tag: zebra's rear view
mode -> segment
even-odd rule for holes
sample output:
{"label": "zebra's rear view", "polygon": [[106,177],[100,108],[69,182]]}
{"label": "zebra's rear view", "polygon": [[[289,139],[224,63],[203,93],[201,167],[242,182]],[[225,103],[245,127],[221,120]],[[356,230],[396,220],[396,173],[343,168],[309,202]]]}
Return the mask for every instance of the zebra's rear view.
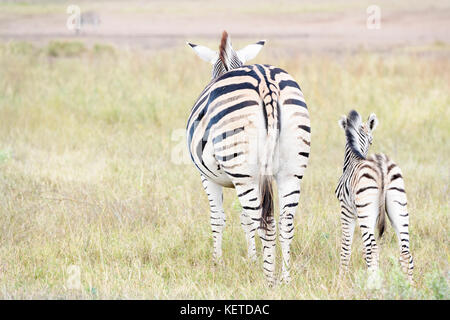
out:
{"label": "zebra's rear view", "polygon": [[377,271],[379,262],[379,250],[374,237],[376,224],[378,225],[380,238],[385,230],[385,211],[397,235],[400,247],[400,262],[403,270],[407,275],[409,280],[412,281],[413,259],[410,253],[408,228],[409,224],[409,217],[407,207],[407,201],[402,173],[399,167],[384,154],[377,154],[367,157],[369,147],[372,142],[372,132],[376,128],[378,121],[375,114],[371,114],[366,123],[362,123],[360,115],[353,109],[348,115],[341,118],[338,124],[345,130],[346,142],[343,172],[336,189],[336,195],[340,202],[341,208],[342,235],[340,275],[347,270],[351,253],[351,247],[356,220],[360,226],[364,245],[365,258],[369,271]]}
{"label": "zebra's rear view", "polygon": [[272,66],[259,64],[244,66],[245,62],[257,55],[264,44],[264,40],[250,45],[238,51],[234,51],[227,33],[223,32],[219,52],[197,45],[188,43],[200,57],[213,65],[212,81],[206,86],[193,107],[187,125],[188,146],[191,158],[201,174],[202,181],[210,203],[211,221],[213,236],[213,255],[216,260],[220,260],[222,255],[222,234],[225,223],[225,215],[223,209],[222,187],[235,188],[242,207],[241,224],[245,232],[248,246],[248,258],[256,260],[255,234],[257,229],[262,242],[263,248],[263,266],[265,275],[270,284],[274,284],[276,226],[273,211],[272,178],[276,180],[278,189],[280,210],[279,233],[283,260],[281,281],[289,282],[290,246],[294,231],[293,221],[300,195],[300,183],[306,169],[310,150],[310,123],[308,111],[300,88],[291,76],[283,70]]}

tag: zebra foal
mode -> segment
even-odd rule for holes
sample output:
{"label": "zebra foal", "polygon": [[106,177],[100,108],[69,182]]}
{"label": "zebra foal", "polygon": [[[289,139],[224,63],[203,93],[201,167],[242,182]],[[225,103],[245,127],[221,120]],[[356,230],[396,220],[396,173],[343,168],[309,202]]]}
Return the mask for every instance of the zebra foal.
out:
{"label": "zebra foal", "polygon": [[403,270],[411,282],[413,273],[413,260],[409,246],[409,216],[407,208],[407,201],[402,173],[399,167],[384,154],[377,154],[366,157],[373,138],[372,133],[378,123],[375,113],[369,116],[367,122],[363,123],[360,116],[356,111],[352,110],[347,117],[343,115],[338,124],[344,129],[346,138],[345,155],[342,175],[338,183],[335,193],[340,202],[341,210],[342,238],[340,258],[340,275],[347,271],[351,252],[351,247],[355,225],[358,222],[362,235],[366,263],[370,271],[377,271],[379,262],[379,250],[375,238],[375,229],[377,224],[380,238],[385,230],[385,213],[386,213],[397,235],[400,247],[400,262]]}
{"label": "zebra foal", "polygon": [[263,40],[237,51],[233,49],[228,35],[224,30],[218,52],[199,45],[187,43],[200,57],[213,65],[212,79],[200,95],[193,107],[187,123],[187,139],[190,156],[201,175],[202,182],[210,204],[210,216],[213,235],[213,257],[220,261],[222,254],[222,235],[225,223],[222,188],[226,187],[235,188],[242,208],[241,225],[245,232],[248,248],[248,258],[256,260],[255,234],[257,230],[263,246],[263,269],[269,284],[274,284],[276,230],[273,206],[272,179],[276,180],[280,201],[279,236],[283,260],[281,281],[289,283],[290,247],[294,231],[293,221],[300,195],[300,183],[306,169],[310,150],[310,123],[308,111],[304,98],[299,86],[290,75],[280,68],[268,65],[244,65],[245,62],[256,56],[264,44]]}

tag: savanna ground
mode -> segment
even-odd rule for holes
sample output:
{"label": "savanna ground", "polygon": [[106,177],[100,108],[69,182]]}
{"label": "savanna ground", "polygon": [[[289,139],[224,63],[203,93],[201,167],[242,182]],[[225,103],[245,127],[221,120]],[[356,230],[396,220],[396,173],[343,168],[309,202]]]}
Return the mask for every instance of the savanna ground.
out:
{"label": "savanna ground", "polygon": [[[444,40],[396,45],[370,50],[360,49],[355,41],[348,52],[329,52],[327,40],[304,51],[287,44],[297,38],[269,42],[253,62],[274,64],[288,71],[299,83],[306,97],[312,122],[312,145],[309,166],[303,179],[301,199],[295,222],[295,235],[292,248],[292,284],[268,288],[263,277],[261,262],[247,262],[245,238],[239,222],[240,207],[233,189],[225,189],[225,210],[227,218],[223,244],[224,263],[216,266],[211,259],[212,239],[209,222],[209,207],[197,171],[187,158],[184,130],[191,106],[210,78],[211,68],[175,39],[165,46],[159,39],[153,50],[145,50],[147,39],[151,43],[152,36],[139,38],[142,43],[131,49],[112,37],[107,39],[117,45],[104,44],[94,37],[53,40],[52,31],[45,35],[27,33],[26,25],[17,38],[4,28],[0,50],[0,297],[6,299],[66,298],[99,299],[121,298],[158,299],[449,299],[449,210],[450,46]],[[381,242],[381,266],[384,280],[380,290],[366,288],[360,231],[356,232],[349,275],[344,284],[337,286],[340,239],[339,205],[333,193],[341,171],[344,151],[344,136],[336,120],[355,107],[366,118],[371,111],[377,114],[380,124],[375,132],[371,152],[385,152],[401,166],[405,180],[410,216],[411,249],[415,260],[415,285],[410,287],[399,270],[397,240],[390,226]],[[43,21],[62,7],[65,22],[65,6],[49,2],[48,7],[24,3],[2,4],[0,25],[5,26],[20,20]],[[320,6],[305,5],[312,19],[349,9],[322,2]],[[160,3],[154,14],[187,17],[191,12],[178,12],[175,4],[166,12]],[[213,38],[204,35],[202,43],[217,47],[218,29]],[[74,270],[80,270],[80,287],[73,284]],[[270,10],[263,5],[258,17],[265,17]],[[238,37],[234,42],[237,48],[246,42]],[[180,8],[190,8],[183,2]]]}

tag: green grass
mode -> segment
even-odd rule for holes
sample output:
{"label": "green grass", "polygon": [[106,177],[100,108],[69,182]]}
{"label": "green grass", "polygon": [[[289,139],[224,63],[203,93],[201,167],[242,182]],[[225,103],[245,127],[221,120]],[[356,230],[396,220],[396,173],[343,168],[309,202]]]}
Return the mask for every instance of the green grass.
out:
{"label": "green grass", "polygon": [[[54,57],[58,57],[62,56],[63,57],[80,56],[86,49],[83,43],[74,41],[69,42],[59,41],[51,41],[47,46],[47,55]],[[97,44],[94,49],[98,48]],[[93,51],[96,52],[96,50]]]}
{"label": "green grass", "polygon": [[[262,261],[254,264],[247,261],[245,238],[239,223],[240,208],[233,189],[225,192],[226,226],[223,245],[224,265],[213,265],[208,202],[195,167],[189,162],[178,164],[182,158],[176,150],[186,151],[183,133],[191,106],[209,80],[210,67],[186,48],[149,53],[124,51],[99,46],[69,55],[52,55],[49,47],[38,49],[24,43],[11,43],[0,47],[0,298],[72,298],[95,299],[117,298],[176,299],[190,298],[283,299],[353,299],[357,298],[400,299],[449,299],[449,147],[450,63],[448,59],[404,53],[385,55],[362,53],[349,56],[271,56],[268,46],[255,61],[277,65],[289,71],[300,84],[308,103],[312,124],[312,147],[309,167],[303,181],[292,251],[292,284],[267,288],[262,271]],[[353,107],[367,117],[373,111],[381,123],[375,132],[372,152],[385,152],[402,167],[409,199],[411,246],[415,261],[415,288],[408,285],[399,271],[397,243],[391,227],[381,242],[381,267],[384,277],[383,287],[377,291],[366,289],[360,232],[356,234],[349,276],[343,286],[336,285],[340,238],[339,205],[334,192],[343,161],[344,137],[336,121]],[[81,288],[72,290],[69,286],[72,264],[80,268]]]}

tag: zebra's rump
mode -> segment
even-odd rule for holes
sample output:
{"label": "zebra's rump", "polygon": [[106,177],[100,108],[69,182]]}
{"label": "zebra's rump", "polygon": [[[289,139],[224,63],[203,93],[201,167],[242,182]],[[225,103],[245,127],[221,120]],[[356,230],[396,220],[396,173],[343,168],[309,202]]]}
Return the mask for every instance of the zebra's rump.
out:
{"label": "zebra's rump", "polygon": [[386,192],[393,191],[404,193],[402,174],[400,168],[384,154],[374,154],[359,162],[354,166],[345,171],[339,181],[336,191],[337,198],[345,203],[349,207],[361,208],[367,206],[375,200],[381,205],[385,200]]}
{"label": "zebra's rump", "polygon": [[[258,175],[261,163],[262,151],[266,147],[267,137],[276,135],[276,143],[281,136],[286,143],[290,138],[299,140],[301,150],[297,151],[297,157],[309,158],[310,133],[309,116],[303,95],[298,85],[291,76],[281,69],[268,65],[261,65],[257,64],[238,68],[228,72],[212,81],[201,94],[192,109],[187,125],[187,136],[189,152],[192,160],[201,173],[220,184],[227,186],[233,186],[232,181],[253,177]],[[282,136],[283,131],[290,131],[288,137]],[[277,154],[270,154],[271,157],[279,158]],[[298,165],[306,167],[306,163]]]}

